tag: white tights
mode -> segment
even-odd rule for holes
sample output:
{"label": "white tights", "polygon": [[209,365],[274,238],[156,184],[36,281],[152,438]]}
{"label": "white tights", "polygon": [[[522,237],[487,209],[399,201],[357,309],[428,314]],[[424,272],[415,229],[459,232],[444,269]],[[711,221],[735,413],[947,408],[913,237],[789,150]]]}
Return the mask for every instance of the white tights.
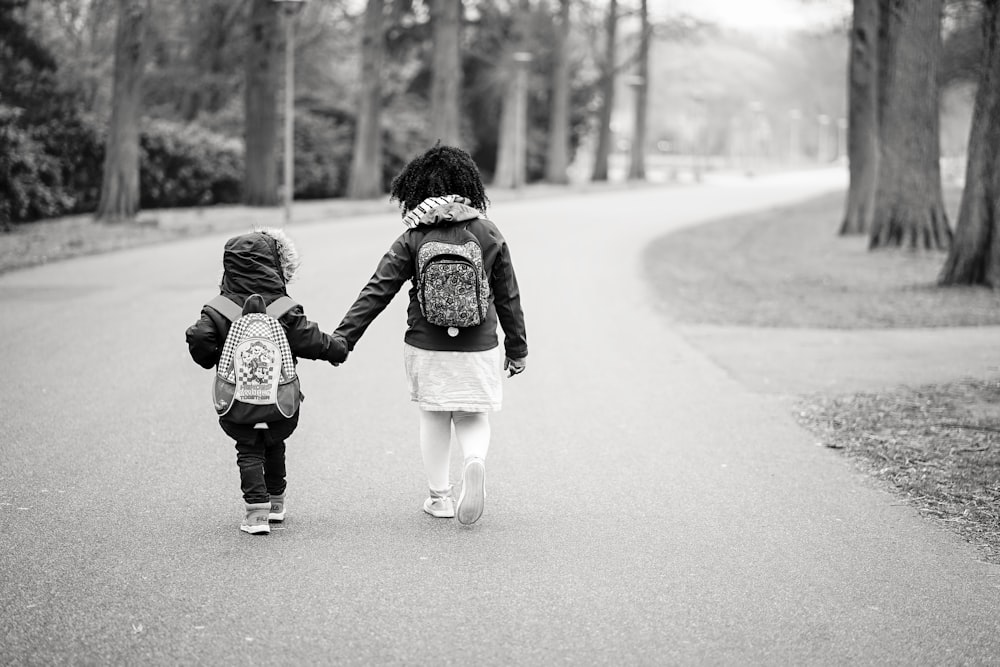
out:
{"label": "white tights", "polygon": [[449,488],[449,472],[452,425],[458,442],[462,449],[464,459],[477,458],[485,460],[490,442],[490,426],[487,412],[439,411],[431,411],[420,409],[420,440],[421,450],[430,489],[444,491]]}

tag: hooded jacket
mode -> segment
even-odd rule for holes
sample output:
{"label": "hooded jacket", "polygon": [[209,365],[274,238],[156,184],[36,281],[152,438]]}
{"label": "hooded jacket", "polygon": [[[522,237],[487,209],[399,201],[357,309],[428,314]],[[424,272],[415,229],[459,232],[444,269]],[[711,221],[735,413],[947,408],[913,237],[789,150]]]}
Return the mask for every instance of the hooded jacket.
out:
{"label": "hooded jacket", "polygon": [[[409,229],[398,237],[380,261],[377,269],[333,334],[345,338],[351,351],[373,320],[385,308],[407,280],[411,281],[404,342],[418,348],[442,351],[484,351],[498,346],[497,324],[503,329],[506,356],[512,359],[527,357],[526,333],[518,286],[506,241],[494,223],[482,216],[460,196],[428,199],[403,218]],[[476,237],[483,251],[484,268],[489,277],[491,296],[486,319],[481,325],[461,329],[458,336],[450,337],[446,328],[430,324],[422,315],[417,295],[415,275],[415,258],[422,241],[431,228],[453,228],[464,227]]]}
{"label": "hooded jacket", "polygon": [[[260,294],[268,305],[286,294],[286,285],[293,277],[299,265],[298,255],[291,241],[279,230],[265,229],[229,239],[225,245],[223,256],[223,275],[220,286],[220,293],[242,307],[250,294]],[[340,363],[347,354],[343,343],[322,332],[317,324],[308,320],[301,305],[296,305],[279,319],[285,330],[292,354],[296,357],[325,360]],[[229,320],[209,306],[205,306],[198,321],[186,330],[186,338],[193,361],[205,368],[212,368],[217,365],[231,324]]]}

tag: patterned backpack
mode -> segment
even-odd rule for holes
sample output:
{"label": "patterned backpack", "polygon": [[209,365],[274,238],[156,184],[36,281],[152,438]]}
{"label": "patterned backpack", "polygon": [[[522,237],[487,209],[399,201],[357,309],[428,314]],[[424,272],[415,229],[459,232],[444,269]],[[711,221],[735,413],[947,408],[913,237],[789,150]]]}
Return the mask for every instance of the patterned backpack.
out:
{"label": "patterned backpack", "polygon": [[213,386],[213,401],[218,415],[235,424],[257,424],[292,417],[298,409],[301,400],[300,385],[287,337],[278,319],[297,304],[288,296],[281,297],[265,309],[263,298],[258,295],[251,295],[242,310],[228,298],[220,295],[207,304],[232,322],[217,368]]}
{"label": "patterned backpack", "polygon": [[429,323],[448,328],[448,334],[453,337],[458,335],[459,328],[476,326],[484,323],[488,312],[490,293],[489,281],[485,271],[482,248],[474,235],[466,229],[446,228],[431,231],[418,248],[416,260],[416,281],[418,302],[422,313]]}

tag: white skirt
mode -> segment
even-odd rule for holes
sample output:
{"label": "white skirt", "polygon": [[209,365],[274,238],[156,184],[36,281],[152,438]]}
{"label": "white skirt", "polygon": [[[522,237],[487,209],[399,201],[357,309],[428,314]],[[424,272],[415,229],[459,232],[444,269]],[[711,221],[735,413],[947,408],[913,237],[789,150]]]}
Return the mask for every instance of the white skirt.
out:
{"label": "white skirt", "polygon": [[404,362],[412,400],[425,410],[434,411],[453,411],[484,412],[501,410],[502,402],[502,359],[499,346],[489,350],[472,352],[424,350],[404,343]]}

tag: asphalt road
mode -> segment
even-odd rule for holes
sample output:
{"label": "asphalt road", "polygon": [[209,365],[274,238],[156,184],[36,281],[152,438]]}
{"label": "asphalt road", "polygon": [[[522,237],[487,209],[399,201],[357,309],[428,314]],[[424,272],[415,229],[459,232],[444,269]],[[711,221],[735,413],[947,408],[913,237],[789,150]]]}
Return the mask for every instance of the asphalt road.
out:
{"label": "asphalt road", "polygon": [[[419,509],[425,493],[414,408],[407,398],[402,367],[403,296],[395,300],[340,369],[311,361],[299,364],[305,394],[301,424],[288,447],[289,519],[268,537],[250,537],[237,529],[242,510],[234,450],[215,422],[209,396],[211,374],[190,362],[182,336],[219,279],[222,236],[57,263],[0,277],[0,415],[0,663],[13,665],[610,664],[997,664],[1000,660],[1000,568],[978,561],[975,550],[886,494],[796,426],[781,402],[739,383],[660,318],[640,274],[639,254],[648,241],[669,229],[744,210],[787,202],[840,185],[842,178],[816,174],[498,203],[490,212],[509,240],[522,289],[531,351],[527,373],[506,381],[504,410],[493,416],[486,513],[472,528],[429,517]],[[305,262],[290,292],[327,330],[334,327],[402,226],[396,216],[380,215],[291,228]]]}

